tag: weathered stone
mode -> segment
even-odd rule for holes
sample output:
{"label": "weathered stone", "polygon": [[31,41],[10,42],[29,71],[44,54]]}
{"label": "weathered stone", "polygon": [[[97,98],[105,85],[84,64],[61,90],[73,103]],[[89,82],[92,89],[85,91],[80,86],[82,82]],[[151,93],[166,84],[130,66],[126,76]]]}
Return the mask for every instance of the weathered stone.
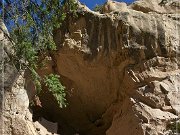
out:
{"label": "weathered stone", "polygon": [[[55,132],[58,128],[57,134],[73,135],[73,134],[96,135],[121,135],[167,135],[173,132],[166,127],[168,123],[173,121],[179,117],[180,105],[179,107],[180,92],[179,94],[180,86],[179,53],[180,35],[179,31],[180,27],[179,14],[180,10],[178,5],[179,1],[172,0],[166,2],[159,0],[139,0],[128,6],[126,4],[110,1],[104,5],[104,14],[97,13],[92,11],[82,4],[78,10],[78,18],[75,19],[69,15],[66,23],[62,25],[62,29],[55,30],[54,37],[55,41],[58,47],[57,51],[48,56],[47,65],[38,71],[41,76],[47,75],[51,73],[56,73],[60,75],[62,83],[66,86],[67,98],[69,104],[67,108],[61,109],[53,95],[45,89],[40,93],[39,98],[42,104],[41,108],[34,108],[33,112],[33,116],[36,115],[45,121],[46,126],[42,127],[43,122],[39,120],[34,123],[32,122],[32,114],[28,111],[29,98],[33,98],[35,89],[29,76],[25,76],[27,93],[24,87],[24,76],[20,76],[14,72],[15,69],[12,64],[7,65],[5,69],[7,72],[5,80],[7,80],[4,88],[8,88],[4,101],[6,110],[3,115],[5,132],[9,135],[13,134],[43,134]],[[5,56],[8,59],[8,54],[4,53],[3,57],[0,58],[2,62]],[[25,124],[20,124],[24,122],[28,122]],[[48,129],[50,127],[53,131]]]}
{"label": "weathered stone", "polygon": [[11,43],[8,37],[9,33],[3,34],[8,31],[7,30],[4,24],[0,21],[0,74],[0,90],[1,88],[0,97],[0,104],[1,102],[0,109],[0,134],[3,135],[38,135],[53,134],[47,130],[43,130],[45,132],[38,133],[36,130],[35,126],[40,126],[44,129],[46,129],[39,123],[35,125],[32,121],[32,114],[30,113],[29,106],[29,100],[28,93],[24,87],[25,83],[24,73],[18,73],[18,72],[11,60],[11,58],[14,54],[14,52],[12,49],[12,41]]}
{"label": "weathered stone", "polygon": [[[69,18],[70,22],[66,22],[65,26],[68,30],[67,34],[65,30],[58,29],[54,36],[57,45],[62,47],[53,57],[56,67],[55,72],[61,75],[63,84],[67,87],[69,105],[67,109],[60,111],[54,111],[50,114],[57,114],[62,116],[68,127],[73,127],[76,131],[67,132],[65,131],[61,133],[68,134],[78,133],[82,134],[98,134],[119,135],[119,133],[128,135],[159,134],[163,134],[168,132],[166,126],[168,122],[178,118],[178,113],[179,107],[174,103],[178,103],[178,93],[170,94],[178,87],[179,67],[179,51],[178,49],[180,38],[179,32],[180,26],[177,15],[174,19],[172,14],[179,13],[179,9],[176,10],[170,6],[170,3],[163,5],[157,0],[150,1],[146,0],[139,0],[128,6],[121,7],[122,3],[110,1],[104,5],[104,14],[94,13],[85,7],[81,7],[78,19]],[[87,38],[85,43],[85,36],[62,36],[63,35],[71,35],[80,30],[82,35],[86,35]],[[57,106],[52,102],[44,107],[47,111],[52,109],[52,105]],[[61,120],[59,117],[52,117],[53,120],[58,119],[60,124]],[[46,101],[46,93],[41,98]],[[63,130],[65,127],[59,127]],[[48,115],[44,113],[42,115]]]}

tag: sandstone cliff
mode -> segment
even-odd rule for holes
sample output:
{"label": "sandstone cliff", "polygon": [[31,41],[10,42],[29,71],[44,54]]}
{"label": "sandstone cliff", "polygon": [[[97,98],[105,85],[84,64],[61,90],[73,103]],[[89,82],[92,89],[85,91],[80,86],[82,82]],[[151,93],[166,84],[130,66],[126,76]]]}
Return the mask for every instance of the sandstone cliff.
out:
{"label": "sandstone cliff", "polygon": [[[18,71],[14,65],[11,58],[13,57],[14,53],[12,45],[13,43],[9,38],[9,34],[2,20],[0,20],[0,61],[1,65],[0,70],[0,86],[1,90],[0,97],[0,129],[0,135],[39,135],[53,134],[50,132],[45,128],[47,124],[51,124],[53,127],[57,126],[53,123],[47,121],[43,119],[41,121],[33,122],[32,119],[32,114],[30,110],[29,109],[29,96],[27,91],[25,88],[25,78],[24,71]],[[57,129],[56,127],[56,132],[52,132],[57,134]],[[45,127],[41,125],[41,124],[45,125]],[[51,132],[54,129],[52,128]]]}
{"label": "sandstone cliff", "polygon": [[[60,109],[57,102],[53,97],[52,94],[45,89],[40,93],[39,97],[42,104],[42,108],[34,109],[33,114],[52,122],[58,122],[58,133],[64,135],[72,135],[74,134],[87,135],[168,135],[175,134],[168,125],[179,120],[180,104],[179,106],[180,92],[180,71],[179,67],[180,41],[180,2],[176,0],[163,1],[159,0],[139,0],[128,6],[125,3],[111,2],[106,3],[102,14],[89,10],[85,5],[80,5],[77,18],[68,17],[65,24],[59,29],[54,32],[54,38],[59,50],[46,56],[50,58],[46,67],[39,69],[39,73],[43,76],[53,72],[59,74],[64,85],[66,86],[68,103],[68,107],[64,109]],[[28,99],[27,93],[31,93],[32,88],[31,84],[28,80],[26,85],[27,94],[23,87],[22,80],[18,84],[18,80],[9,82],[10,75],[13,70],[8,70],[7,83],[12,90],[5,89],[5,93],[13,94],[17,97],[22,92],[26,95],[17,98],[24,100]],[[28,100],[22,104],[18,104],[19,109],[18,114],[29,112],[28,107]],[[12,97],[5,96],[5,106],[11,104],[10,102],[15,102]],[[10,63],[5,69],[14,69]],[[8,114],[12,123],[14,115]],[[20,135],[15,132],[11,134]],[[8,126],[13,124],[7,124]]]}

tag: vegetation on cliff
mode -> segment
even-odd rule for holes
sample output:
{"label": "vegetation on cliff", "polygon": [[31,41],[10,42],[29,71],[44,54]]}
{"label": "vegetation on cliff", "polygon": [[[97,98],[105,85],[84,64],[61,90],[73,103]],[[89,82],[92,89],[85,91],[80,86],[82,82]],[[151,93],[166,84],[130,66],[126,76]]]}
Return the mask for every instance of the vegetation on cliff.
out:
{"label": "vegetation on cliff", "polygon": [[53,94],[58,101],[60,107],[66,106],[65,91],[64,92],[65,87],[62,86],[59,80],[59,76],[54,74],[55,75],[50,75],[44,78],[40,77],[37,71],[39,65],[39,61],[38,56],[43,56],[46,52],[51,53],[56,50],[56,46],[53,39],[53,30],[60,28],[67,15],[71,14],[75,15],[75,11],[77,7],[76,1],[72,0],[6,0],[1,2],[0,1],[1,10],[1,16],[8,27],[10,32],[10,38],[13,43],[13,47],[15,51],[15,55],[13,57],[13,61],[18,70],[30,69],[31,73],[34,83],[38,92],[37,95],[41,90],[41,84],[45,82],[49,89]]}
{"label": "vegetation on cliff", "polygon": [[101,14],[103,7],[103,5],[100,5],[96,4],[93,10],[96,12],[100,12]]}

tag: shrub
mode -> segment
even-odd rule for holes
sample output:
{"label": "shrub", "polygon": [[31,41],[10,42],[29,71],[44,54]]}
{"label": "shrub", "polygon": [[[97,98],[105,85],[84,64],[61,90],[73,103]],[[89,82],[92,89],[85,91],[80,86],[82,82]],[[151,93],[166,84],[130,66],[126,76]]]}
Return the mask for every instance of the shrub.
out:
{"label": "shrub", "polygon": [[[15,52],[13,59],[14,64],[19,70],[28,68],[31,72],[31,75],[33,79],[39,94],[41,87],[41,82],[45,80],[41,78],[36,71],[38,66],[38,56],[46,53],[47,52],[51,53],[51,52],[56,50],[56,46],[53,40],[53,30],[60,28],[67,15],[67,14],[71,14],[76,15],[77,3],[73,0],[37,0],[39,1],[33,0],[5,0],[0,2],[0,13],[4,15],[4,20],[9,29],[11,37],[8,37],[13,40],[13,45]],[[59,81],[59,76],[55,75],[51,75],[46,77],[45,81],[48,86],[49,90],[53,92],[53,94],[56,98],[61,107],[66,106],[65,101],[65,90],[64,92],[65,87],[63,87]]]}
{"label": "shrub", "polygon": [[103,5],[98,5],[96,4],[93,10],[93,11],[98,12],[100,12],[101,14],[103,7]]}
{"label": "shrub", "polygon": [[45,76],[45,80],[44,81],[49,90],[50,90],[58,102],[58,103],[61,108],[66,107],[67,103],[66,104],[66,100],[65,96],[66,98],[65,88],[60,82],[59,80],[60,76],[52,74],[51,74],[47,76]]}
{"label": "shrub", "polygon": [[174,121],[176,122],[173,122],[167,125],[167,128],[171,130],[172,130],[173,133],[180,133],[180,122],[178,121]]}

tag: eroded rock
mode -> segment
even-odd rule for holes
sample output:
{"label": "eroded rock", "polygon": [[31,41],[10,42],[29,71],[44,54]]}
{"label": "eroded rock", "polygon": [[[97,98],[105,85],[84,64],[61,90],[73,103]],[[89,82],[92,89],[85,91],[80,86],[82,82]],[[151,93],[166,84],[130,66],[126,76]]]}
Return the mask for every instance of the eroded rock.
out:
{"label": "eroded rock", "polygon": [[[0,22],[0,74],[1,78],[0,79],[0,90],[1,88],[0,96],[0,117],[1,115],[0,122],[0,134],[3,135],[50,135],[53,133],[49,131],[48,130],[40,124],[42,123],[37,121],[35,125],[32,120],[32,115],[29,109],[29,98],[27,90],[24,88],[25,84],[25,82],[24,71],[20,72],[18,72],[18,71],[14,65],[11,60],[11,57],[13,57],[14,53],[12,45],[13,44],[9,39],[9,34],[4,32],[8,32],[3,22]],[[40,127],[39,129],[43,131],[38,132],[35,127]],[[55,134],[57,132],[57,128],[56,130]]]}
{"label": "eroded rock", "polygon": [[[180,73],[179,66],[179,54],[180,34],[179,36],[180,23],[178,17],[179,10],[177,5],[178,1],[166,1],[154,0],[150,1],[146,0],[139,0],[128,6],[123,6],[123,3],[114,2],[110,2],[105,5],[104,15],[91,11],[86,7],[81,5],[78,11],[78,18],[74,18],[70,15],[65,24],[54,32],[54,38],[59,50],[47,55],[48,59],[48,64],[37,72],[42,76],[52,73],[60,74],[62,83],[66,86],[67,96],[69,105],[64,110],[60,108],[56,100],[46,88],[39,95],[42,107],[34,111],[33,115],[37,114],[39,118],[44,117],[46,122],[51,125],[57,130],[58,125],[57,134],[71,135],[75,134],[86,135],[120,135],[118,134],[127,135],[156,135],[173,134],[167,125],[179,118],[179,111],[180,107],[179,102],[180,95],[179,90]],[[10,134],[30,134],[28,124],[35,134],[39,133],[44,134],[49,130],[40,127],[41,125],[35,127],[31,120],[22,126],[20,123],[24,122],[25,113],[29,112],[28,108],[27,94],[24,89],[22,76],[16,77],[21,80],[18,84],[11,83],[13,88],[7,96],[7,110],[6,125],[11,127],[6,131]],[[31,81],[26,78],[27,84],[27,90],[35,89]],[[21,130],[18,129],[13,125],[18,125],[24,128]],[[9,118],[13,118],[17,115],[16,119],[9,123]],[[25,92],[22,98],[18,93]],[[11,104],[17,102],[17,108]],[[31,113],[26,118],[31,119]],[[12,112],[12,107],[16,109]],[[175,9],[172,5],[176,5]],[[33,93],[29,93],[33,96]]]}
{"label": "eroded rock", "polygon": [[[104,14],[95,13],[82,7],[76,19],[69,17],[69,22],[63,25],[63,29],[56,30],[54,38],[59,48],[58,52],[54,53],[52,57],[54,64],[48,68],[54,72],[61,75],[61,80],[67,89],[69,106],[65,109],[61,110],[55,109],[51,114],[52,106],[58,108],[53,98],[44,93],[40,97],[46,111],[41,114],[45,116],[52,116],[53,113],[59,115],[51,117],[51,120],[56,120],[57,123],[66,122],[66,127],[59,126],[63,134],[71,134],[75,133],[92,135],[95,134],[119,135],[119,133],[128,135],[159,134],[167,134],[170,132],[166,125],[171,121],[173,121],[179,117],[179,107],[178,103],[179,91],[178,84],[179,72],[179,44],[180,38],[179,34],[180,24],[177,18],[171,17],[180,11],[171,9],[170,4],[160,5],[160,1],[143,1],[138,1],[121,10],[121,4],[114,2],[107,3],[104,7],[107,9]],[[46,96],[51,99],[51,103],[46,104]],[[117,8],[111,8],[109,3],[114,3]],[[45,73],[43,69],[39,71]],[[142,8],[137,9],[138,6]]]}

